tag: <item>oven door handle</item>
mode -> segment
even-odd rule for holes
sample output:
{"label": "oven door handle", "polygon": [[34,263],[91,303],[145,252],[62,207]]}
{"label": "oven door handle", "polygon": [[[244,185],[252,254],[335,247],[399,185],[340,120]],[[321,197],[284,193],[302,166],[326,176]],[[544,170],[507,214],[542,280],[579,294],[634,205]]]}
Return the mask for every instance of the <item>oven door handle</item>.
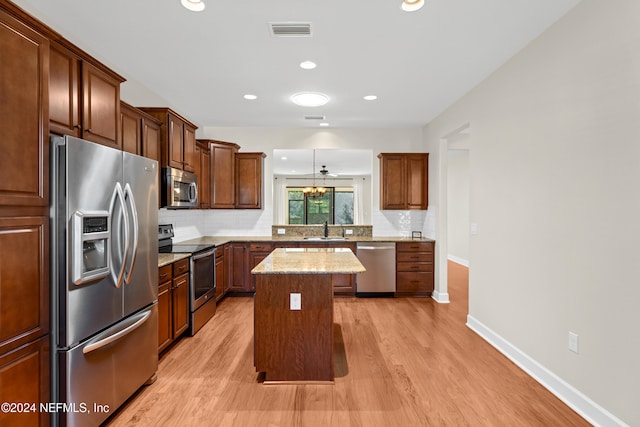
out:
{"label": "oven door handle", "polygon": [[194,261],[207,257],[214,255],[215,251],[215,248],[205,252],[204,252],[200,254],[194,255],[191,257],[193,261]]}

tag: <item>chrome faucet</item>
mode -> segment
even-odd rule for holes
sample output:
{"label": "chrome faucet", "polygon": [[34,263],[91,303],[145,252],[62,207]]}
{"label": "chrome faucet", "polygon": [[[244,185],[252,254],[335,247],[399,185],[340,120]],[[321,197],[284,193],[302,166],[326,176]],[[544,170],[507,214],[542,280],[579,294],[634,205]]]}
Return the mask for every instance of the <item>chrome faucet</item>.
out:
{"label": "chrome faucet", "polygon": [[329,233],[328,225],[328,221],[325,221],[324,224],[324,237],[327,238]]}

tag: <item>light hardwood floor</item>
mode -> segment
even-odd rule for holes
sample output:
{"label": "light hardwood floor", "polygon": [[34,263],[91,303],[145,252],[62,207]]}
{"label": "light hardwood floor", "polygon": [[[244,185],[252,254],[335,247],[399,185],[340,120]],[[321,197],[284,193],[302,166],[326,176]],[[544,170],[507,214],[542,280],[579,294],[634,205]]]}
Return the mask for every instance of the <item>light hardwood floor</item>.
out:
{"label": "light hardwood floor", "polygon": [[201,426],[524,426],[588,426],[588,423],[465,326],[467,311],[467,269],[450,262],[449,273],[450,304],[439,304],[431,299],[410,298],[382,299],[335,298],[335,363],[336,379],[334,385],[262,385],[253,366],[253,300],[249,298],[227,298],[221,302],[213,319],[194,338],[184,338],[161,359],[156,383],[140,391],[107,422],[111,426],[156,426],[160,425]]}

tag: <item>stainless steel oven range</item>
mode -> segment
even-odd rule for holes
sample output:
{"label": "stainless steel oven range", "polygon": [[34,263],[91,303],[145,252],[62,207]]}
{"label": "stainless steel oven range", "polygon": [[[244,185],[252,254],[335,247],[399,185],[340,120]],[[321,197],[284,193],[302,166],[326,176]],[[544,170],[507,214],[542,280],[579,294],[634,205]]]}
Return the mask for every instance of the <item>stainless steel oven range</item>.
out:
{"label": "stainless steel oven range", "polygon": [[191,253],[190,260],[190,319],[188,333],[192,336],[214,315],[216,306],[215,299],[216,288],[215,271],[215,244],[176,244],[172,242],[174,235],[172,224],[160,224],[158,233],[159,241],[159,253]]}

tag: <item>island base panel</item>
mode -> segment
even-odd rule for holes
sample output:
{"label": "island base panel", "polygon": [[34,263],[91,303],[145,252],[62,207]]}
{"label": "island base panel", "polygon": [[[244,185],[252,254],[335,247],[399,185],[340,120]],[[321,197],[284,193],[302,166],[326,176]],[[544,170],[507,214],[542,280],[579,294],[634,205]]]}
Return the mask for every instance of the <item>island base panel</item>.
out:
{"label": "island base panel", "polygon": [[[265,383],[271,383],[301,381],[334,381],[333,352],[333,293],[332,278],[330,274],[265,274],[256,276],[256,290],[254,302],[254,359],[256,371],[265,373]],[[290,310],[290,293],[301,293],[301,310]]]}

